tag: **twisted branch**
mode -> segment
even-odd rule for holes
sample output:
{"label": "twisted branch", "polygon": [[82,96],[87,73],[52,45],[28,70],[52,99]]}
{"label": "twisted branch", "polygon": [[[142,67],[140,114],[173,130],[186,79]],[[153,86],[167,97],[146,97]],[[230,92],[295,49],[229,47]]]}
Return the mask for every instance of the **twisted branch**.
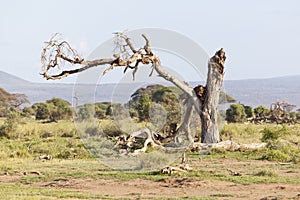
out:
{"label": "twisted branch", "polygon": [[[78,73],[86,70],[93,67],[103,65],[111,65],[103,72],[103,76],[104,75],[116,67],[125,67],[124,74],[128,69],[132,69],[133,79],[135,79],[135,75],[137,71],[140,64],[152,64],[157,61],[157,56],[153,54],[149,46],[149,40],[144,36],[146,43],[144,51],[141,50],[137,51],[134,46],[129,37],[122,33],[118,32],[119,33],[115,33],[116,37],[124,43],[118,43],[120,50],[120,54],[116,54],[113,58],[106,58],[89,61],[86,61],[78,55],[78,53],[71,46],[68,42],[64,41],[60,41],[56,39],[57,34],[54,35],[42,50],[42,54],[41,59],[43,72],[41,74],[44,78],[54,80],[63,78],[72,74]],[[73,65],[82,65],[84,66],[74,69],[68,70],[64,70],[58,74],[49,74],[50,70],[54,68],[61,68],[66,63]],[[125,48],[129,46],[129,51]]]}
{"label": "twisted branch", "polygon": [[[182,81],[171,75],[162,67],[160,60],[157,55],[152,52],[150,45],[150,40],[145,34],[141,34],[145,41],[145,46],[137,51],[130,38],[122,32],[117,32],[113,34],[115,34],[117,41],[116,45],[119,47],[119,54],[115,54],[112,58],[104,58],[90,61],[84,60],[86,59],[80,57],[76,51],[71,46],[68,42],[64,41],[60,41],[56,38],[59,34],[55,34],[50,40],[43,49],[41,58],[43,71],[41,75],[48,80],[54,80],[63,78],[68,76],[74,74],[84,71],[93,67],[105,65],[109,65],[109,67],[105,69],[102,75],[104,75],[116,67],[124,67],[124,73],[126,73],[128,69],[132,70],[133,79],[135,79],[135,75],[137,72],[141,64],[147,65],[151,65],[152,69],[149,75],[150,76],[153,74],[154,70],[162,77],[166,80],[171,82],[181,89],[191,97],[196,97],[196,96],[192,88],[188,86]],[[57,74],[51,74],[50,70],[54,68],[62,68],[65,63],[73,65],[82,65],[81,67],[74,69],[68,70],[64,70]]]}

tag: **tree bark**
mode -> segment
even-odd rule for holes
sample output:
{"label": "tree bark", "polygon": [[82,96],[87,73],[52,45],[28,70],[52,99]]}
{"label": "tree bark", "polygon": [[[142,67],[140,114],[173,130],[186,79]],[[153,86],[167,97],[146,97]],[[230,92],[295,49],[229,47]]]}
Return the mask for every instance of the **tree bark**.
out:
{"label": "tree bark", "polygon": [[189,98],[186,104],[187,108],[185,112],[185,115],[182,123],[176,132],[175,141],[178,143],[183,143],[183,141],[188,140],[189,143],[193,143],[194,141],[194,139],[190,130],[190,120],[192,116],[194,108],[193,104],[193,100],[190,98]]}
{"label": "tree bark", "polygon": [[201,110],[199,113],[202,122],[201,127],[202,134],[201,137],[201,143],[216,143],[220,141],[219,135],[218,122],[218,114],[219,96],[223,81],[224,63],[226,59],[225,53],[222,47],[208,62],[208,74],[207,79],[206,86],[204,90],[204,96],[198,98],[203,102],[201,105]]}

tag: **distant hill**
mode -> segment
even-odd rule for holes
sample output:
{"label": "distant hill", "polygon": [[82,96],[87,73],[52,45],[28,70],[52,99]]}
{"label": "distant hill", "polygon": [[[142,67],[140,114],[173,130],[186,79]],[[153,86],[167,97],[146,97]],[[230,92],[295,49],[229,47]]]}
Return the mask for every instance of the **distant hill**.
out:
{"label": "distant hill", "polygon": [[[252,106],[264,105],[268,107],[273,101],[285,101],[297,105],[298,109],[300,106],[300,75],[295,76],[280,77],[265,79],[233,80],[225,80],[223,87],[224,91],[241,103]],[[41,102],[52,98],[53,97],[60,97],[72,103],[74,84],[66,84],[50,82],[48,83],[36,83],[27,81],[7,73],[0,71],[0,86],[9,92],[14,93],[23,93],[27,95],[31,103]],[[133,92],[141,86],[141,83],[134,82],[131,84],[124,84],[120,85],[112,84],[104,84],[96,86],[94,85],[81,85],[76,87],[79,94],[76,94],[79,100],[79,104],[87,102],[102,101],[111,101],[124,102],[128,100]],[[197,85],[194,81],[191,85]],[[113,93],[113,100],[111,97]]]}
{"label": "distant hill", "polygon": [[52,98],[57,96],[58,97],[63,98],[69,101],[71,100],[72,90],[73,86],[74,85],[70,84],[42,83],[38,83],[30,82],[15,76],[2,71],[0,71],[0,87],[5,89],[6,90],[11,93],[22,93],[28,96],[28,98],[32,104],[33,103],[44,101]]}
{"label": "distant hill", "polygon": [[240,102],[244,104],[252,106],[256,106],[261,104],[267,106],[271,103],[277,101],[285,101],[289,103],[294,104],[298,107],[300,107],[300,75],[295,75],[297,76],[292,76],[280,77],[265,79],[260,79],[238,80],[224,81],[224,89],[228,94],[232,96]]}
{"label": "distant hill", "polygon": [[0,71],[0,84],[3,85],[15,85],[30,84],[30,82],[13,75],[10,74],[2,71]]}

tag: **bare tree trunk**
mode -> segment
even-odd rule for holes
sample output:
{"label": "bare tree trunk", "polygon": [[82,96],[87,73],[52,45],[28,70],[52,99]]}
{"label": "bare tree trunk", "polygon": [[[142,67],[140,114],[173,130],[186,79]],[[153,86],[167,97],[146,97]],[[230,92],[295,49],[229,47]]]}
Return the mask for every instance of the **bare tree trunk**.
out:
{"label": "bare tree trunk", "polygon": [[198,91],[198,96],[202,102],[201,109],[199,113],[201,120],[202,131],[201,140],[202,143],[216,143],[220,141],[219,135],[218,122],[218,113],[219,97],[221,86],[222,88],[223,79],[224,63],[226,59],[225,53],[222,47],[209,61],[208,64],[208,74],[207,78],[206,87],[203,87],[202,95],[199,95]]}
{"label": "bare tree trunk", "polygon": [[194,139],[191,133],[190,128],[190,123],[194,108],[193,104],[193,100],[190,98],[189,98],[186,104],[187,105],[187,109],[186,109],[184,118],[182,123],[176,132],[175,140],[177,143],[181,143],[185,140],[187,140],[191,143],[195,142],[194,141]]}

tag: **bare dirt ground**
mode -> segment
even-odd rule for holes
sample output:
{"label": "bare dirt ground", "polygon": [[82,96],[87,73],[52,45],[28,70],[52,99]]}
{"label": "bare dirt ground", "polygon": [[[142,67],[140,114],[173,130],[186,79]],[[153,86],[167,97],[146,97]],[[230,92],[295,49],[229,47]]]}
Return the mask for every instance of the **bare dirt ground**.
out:
{"label": "bare dirt ground", "polygon": [[[37,181],[22,183],[21,179],[25,177],[39,177],[39,174],[29,173],[25,175],[21,173],[0,175],[0,184],[11,184],[20,183],[28,186],[32,188],[39,188],[60,191],[74,191],[85,194],[102,196],[106,199],[174,199],[180,198],[183,199],[202,199],[233,200],[238,199],[279,200],[291,199],[296,200],[300,200],[300,185],[296,183],[286,183],[285,179],[292,178],[298,180],[300,177],[300,170],[297,165],[255,160],[243,160],[228,158],[222,159],[190,160],[194,168],[203,172],[203,174],[210,173],[213,175],[205,176],[198,175],[189,177],[183,174],[160,176],[163,178],[157,180],[138,178],[115,178],[108,176],[103,178],[99,177],[65,177],[59,174],[51,179],[45,180],[41,179]],[[263,181],[265,177],[258,177],[263,183],[257,183],[247,182],[247,178],[257,177],[255,174],[266,168],[274,170],[279,182]],[[216,180],[215,177],[227,177],[226,181]],[[231,175],[232,171],[237,172],[239,176]],[[241,181],[236,181],[242,179],[247,183],[245,184]],[[68,200],[74,198],[64,198]],[[46,174],[46,171],[41,173]]]}
{"label": "bare dirt ground", "polygon": [[154,181],[154,180],[133,179],[129,180],[105,179],[100,180],[90,179],[60,179],[50,182],[40,182],[34,185],[40,187],[53,187],[57,189],[70,189],[91,194],[99,194],[113,198],[128,198],[133,199],[170,198],[183,197],[187,198],[198,197],[214,197],[217,199],[291,199],[300,199],[299,192],[300,194],[300,186],[292,184],[280,184],[276,183],[268,184],[257,184],[245,185],[222,181],[212,180],[205,180],[197,178],[178,178],[173,177]]}

